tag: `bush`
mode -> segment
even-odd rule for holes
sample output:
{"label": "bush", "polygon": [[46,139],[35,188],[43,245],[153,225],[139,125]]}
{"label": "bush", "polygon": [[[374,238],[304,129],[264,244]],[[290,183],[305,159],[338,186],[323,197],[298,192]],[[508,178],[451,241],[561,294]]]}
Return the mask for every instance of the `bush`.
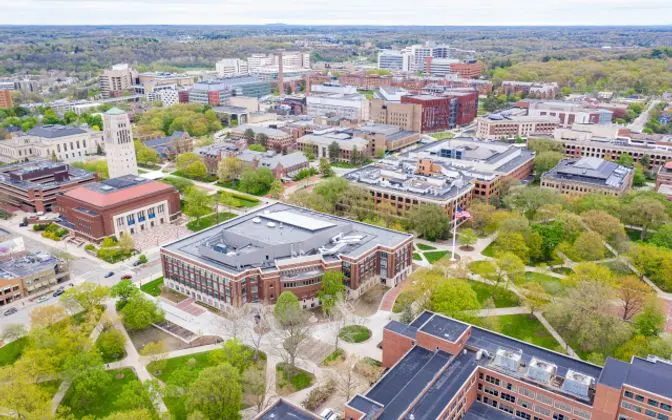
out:
{"label": "bush", "polygon": [[298,181],[318,174],[318,170],[315,168],[312,167],[308,168],[304,168],[299,171],[294,177],[293,180]]}
{"label": "bush", "polygon": [[336,389],[336,383],[331,379],[325,383],[321,385],[316,387],[312,390],[310,392],[306,398],[302,403],[303,407],[309,410],[314,411],[321,405],[330,397],[333,395]]}
{"label": "bush", "polygon": [[343,340],[350,343],[360,343],[365,341],[371,337],[371,331],[366,327],[359,325],[351,325],[345,327],[341,329],[339,333],[339,337]]}
{"label": "bush", "polygon": [[95,251],[96,249],[96,247],[92,244],[89,244],[85,245],[84,249],[88,251]]}
{"label": "bush", "polygon": [[59,241],[70,232],[66,229],[61,227],[53,223],[50,224],[41,230],[43,230],[42,235],[43,237],[51,239],[57,241]]}
{"label": "bush", "polygon": [[123,334],[115,328],[105,330],[101,333],[96,343],[96,347],[101,354],[103,361],[108,362],[116,361],[122,359],[125,354],[125,338]]}

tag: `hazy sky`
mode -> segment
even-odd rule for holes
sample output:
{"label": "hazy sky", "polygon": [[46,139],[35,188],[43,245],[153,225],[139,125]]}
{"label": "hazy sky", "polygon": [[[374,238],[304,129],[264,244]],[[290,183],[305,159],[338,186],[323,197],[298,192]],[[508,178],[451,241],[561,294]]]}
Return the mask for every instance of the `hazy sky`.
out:
{"label": "hazy sky", "polygon": [[406,0],[134,0],[0,0],[0,24],[260,24],[273,23],[306,24],[452,25],[672,25],[672,0]]}

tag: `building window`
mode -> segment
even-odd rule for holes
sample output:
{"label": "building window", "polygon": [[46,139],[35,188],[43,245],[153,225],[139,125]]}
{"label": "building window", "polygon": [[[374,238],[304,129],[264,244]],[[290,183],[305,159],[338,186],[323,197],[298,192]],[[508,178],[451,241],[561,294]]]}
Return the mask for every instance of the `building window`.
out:
{"label": "building window", "polygon": [[134,224],[135,224],[135,219],[133,214],[127,216],[127,224],[130,226]]}

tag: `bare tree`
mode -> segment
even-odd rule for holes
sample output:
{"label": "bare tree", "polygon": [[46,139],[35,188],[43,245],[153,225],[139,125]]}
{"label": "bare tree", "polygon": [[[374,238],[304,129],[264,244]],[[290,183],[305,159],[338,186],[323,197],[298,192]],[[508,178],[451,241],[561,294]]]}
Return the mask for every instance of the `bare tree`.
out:
{"label": "bare tree", "polygon": [[251,319],[248,318],[246,325],[255,353],[255,359],[261,351],[261,343],[266,334],[271,331],[272,318],[270,313],[266,307],[261,306]]}
{"label": "bare tree", "polygon": [[265,371],[263,370],[252,368],[245,371],[243,375],[244,390],[253,396],[254,406],[258,414],[267,408],[268,404],[270,401],[271,392],[274,386],[274,384],[266,382],[266,378]]}
{"label": "bare tree", "polygon": [[279,336],[281,344],[279,348],[279,355],[288,366],[293,370],[296,368],[296,358],[303,345],[309,336],[309,330],[310,326],[308,322],[307,316],[303,310],[299,308],[299,310],[289,309],[282,316],[282,321],[278,323],[277,333]]}
{"label": "bare tree", "polygon": [[355,395],[361,387],[361,383],[358,378],[355,371],[359,359],[354,355],[350,355],[341,366],[335,369],[334,380],[336,385],[336,389],[345,397],[346,401],[349,401],[351,397]]}
{"label": "bare tree", "polygon": [[347,302],[343,299],[339,299],[332,310],[330,311],[328,329],[331,336],[334,340],[334,351],[339,350],[340,332],[342,328],[352,322],[351,314]]}

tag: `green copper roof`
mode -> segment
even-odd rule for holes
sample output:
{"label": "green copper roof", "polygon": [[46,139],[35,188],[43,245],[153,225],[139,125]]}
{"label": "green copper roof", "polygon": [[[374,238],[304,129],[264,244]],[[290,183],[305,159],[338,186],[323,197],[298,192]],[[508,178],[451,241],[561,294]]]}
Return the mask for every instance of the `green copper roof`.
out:
{"label": "green copper roof", "polygon": [[114,107],[112,108],[110,108],[107,112],[106,110],[106,114],[111,115],[119,115],[126,114],[126,112],[118,108]]}

